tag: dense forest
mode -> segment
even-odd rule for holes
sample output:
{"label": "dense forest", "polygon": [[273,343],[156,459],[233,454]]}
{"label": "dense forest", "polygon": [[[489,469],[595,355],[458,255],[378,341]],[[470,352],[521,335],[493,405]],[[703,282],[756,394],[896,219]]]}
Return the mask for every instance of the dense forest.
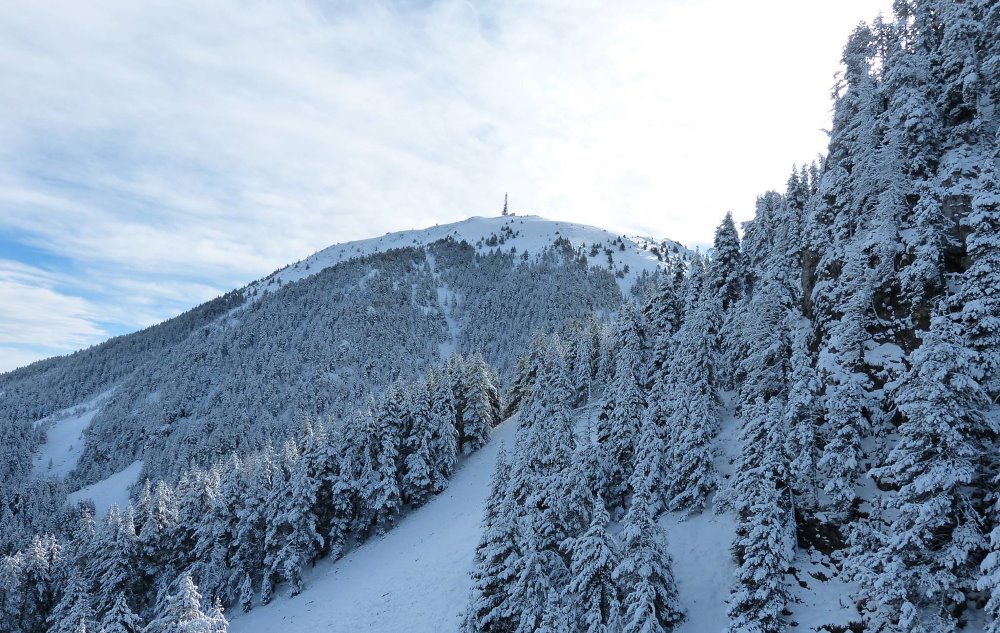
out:
{"label": "dense forest", "polygon": [[[706,257],[686,252],[658,258],[629,293],[620,291],[621,275],[587,260],[609,244],[575,245],[562,237],[535,254],[450,240],[356,257],[266,292],[238,291],[155,328],[0,377],[0,622],[15,633],[225,631],[225,611],[253,609],[272,600],[278,587],[297,595],[305,567],[391,529],[398,518],[443,491],[465,455],[482,447],[501,418],[515,417],[517,437],[497,458],[466,605],[454,605],[462,629],[471,632],[585,631],[670,632],[686,619],[689,607],[679,600],[663,516],[726,512],[737,521],[731,552],[736,569],[727,606],[731,631],[771,632],[793,628],[789,607],[796,557],[808,552],[829,562],[849,588],[853,631],[1000,631],[1000,144],[1000,4],[994,0],[897,0],[893,14],[856,28],[844,49],[828,152],[820,161],[792,170],[785,191],[760,195],[754,219],[738,228],[727,214]],[[64,481],[32,471],[32,452],[45,440],[40,418],[104,393],[106,401],[91,424],[79,466]],[[102,479],[141,458],[144,472],[130,505],[98,517],[87,503],[66,506],[66,491]],[[721,435],[724,420],[735,421],[735,436]],[[585,423],[581,410],[600,411]]]}
{"label": "dense forest", "polygon": [[[825,555],[854,586],[855,630],[948,631],[963,627],[1000,631],[1000,419],[995,404],[1000,392],[1000,165],[1000,3],[913,0],[895,2],[895,15],[855,29],[844,51],[828,154],[820,162],[792,171],[785,193],[766,192],[740,236],[730,217],[720,224],[708,264],[694,263],[682,278],[662,273],[644,302],[621,307],[614,330],[614,361],[601,398],[602,414],[593,428],[573,428],[572,365],[556,339],[534,354],[532,390],[522,404],[520,429],[512,452],[497,463],[464,622],[467,631],[669,631],[684,619],[662,530],[654,518],[663,513],[730,512],[737,518],[732,554],[737,566],[729,602],[730,631],[768,632],[789,629],[790,568],[797,550]],[[726,476],[717,468],[719,426],[723,412],[737,417],[739,452]]]}

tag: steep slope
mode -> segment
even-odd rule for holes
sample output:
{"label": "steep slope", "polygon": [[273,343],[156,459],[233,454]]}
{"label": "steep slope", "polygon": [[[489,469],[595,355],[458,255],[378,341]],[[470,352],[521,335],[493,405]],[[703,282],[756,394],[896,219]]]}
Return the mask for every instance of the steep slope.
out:
{"label": "steep slope", "polygon": [[371,540],[335,562],[323,561],[306,576],[306,588],[300,595],[290,599],[280,595],[272,604],[256,607],[245,615],[229,614],[231,633],[264,633],[277,630],[345,632],[441,632],[458,630],[458,615],[467,597],[473,556],[479,537],[483,508],[499,446],[510,443],[518,420],[511,418],[495,429],[490,444],[466,460],[455,475],[446,491],[406,517],[384,537]]}
{"label": "steep slope", "polygon": [[[384,537],[370,541],[336,561],[322,561],[305,578],[306,590],[292,598],[282,595],[267,605],[257,605],[250,613],[229,612],[230,633],[268,633],[272,631],[347,633],[367,631],[382,633],[450,633],[460,631],[460,615],[468,598],[473,558],[481,533],[481,522],[499,447],[510,449],[518,422],[516,415],[495,429],[489,445],[469,458],[455,475],[448,490],[408,516]],[[729,552],[734,523],[729,515],[715,515],[710,511],[692,518],[667,513],[663,518],[681,599],[690,613],[677,632],[723,631],[727,623],[726,603],[733,570]],[[581,423],[590,423],[594,410],[582,411]]]}

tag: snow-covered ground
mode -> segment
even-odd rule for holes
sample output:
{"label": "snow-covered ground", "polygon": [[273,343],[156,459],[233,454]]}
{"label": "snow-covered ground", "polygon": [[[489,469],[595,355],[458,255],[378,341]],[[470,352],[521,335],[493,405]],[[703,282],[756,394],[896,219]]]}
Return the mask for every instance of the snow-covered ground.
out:
{"label": "snow-covered ground", "polygon": [[735,570],[730,551],[736,524],[730,515],[716,515],[710,509],[700,514],[686,518],[673,514],[664,516],[661,520],[667,535],[667,548],[673,561],[673,571],[681,603],[686,610],[687,618],[677,630],[683,633],[712,633],[724,631],[728,625],[727,604]]}
{"label": "snow-covered ground", "polygon": [[33,461],[34,472],[39,475],[54,477],[63,477],[74,469],[85,447],[84,433],[110,393],[110,390],[85,403],[59,411],[36,422],[35,426],[45,429],[47,439],[40,447]]}
{"label": "snow-covered ground", "polygon": [[99,517],[103,516],[112,505],[116,505],[120,508],[125,508],[129,501],[129,489],[137,480],[142,470],[142,462],[137,460],[121,471],[105,479],[85,487],[68,495],[67,500],[70,504],[80,500],[89,499],[94,501],[96,514]]}
{"label": "snow-covered ground", "polygon": [[[608,256],[604,248],[610,249],[616,272],[628,265],[628,273],[618,280],[623,290],[629,290],[642,270],[653,270],[661,263],[649,249],[660,242],[651,238],[632,236],[621,236],[599,228],[574,223],[550,220],[537,216],[473,217],[460,222],[435,226],[425,229],[390,233],[380,237],[333,245],[262,280],[252,284],[247,288],[264,290],[271,284],[282,284],[297,281],[342,261],[391,249],[426,245],[450,236],[457,240],[465,240],[483,253],[498,247],[508,252],[513,246],[520,253],[538,254],[558,238],[565,238],[575,246],[598,244],[599,249],[596,255],[587,254],[591,265],[608,267]],[[492,235],[502,237],[505,226],[516,236],[506,238],[502,245],[491,246],[485,241]],[[668,240],[669,247],[675,246],[685,252],[685,248]],[[624,249],[618,244],[611,244],[620,238],[624,243]]]}
{"label": "snow-covered ground", "polygon": [[384,537],[371,540],[336,562],[323,561],[305,577],[306,590],[292,599],[280,594],[270,605],[257,607],[248,614],[229,613],[231,633],[320,632],[438,633],[458,630],[458,615],[464,607],[470,587],[469,573],[481,530],[481,520],[498,449],[502,443],[511,445],[516,422],[513,418],[498,426],[490,443],[466,459],[454,476],[447,490],[404,518]]}

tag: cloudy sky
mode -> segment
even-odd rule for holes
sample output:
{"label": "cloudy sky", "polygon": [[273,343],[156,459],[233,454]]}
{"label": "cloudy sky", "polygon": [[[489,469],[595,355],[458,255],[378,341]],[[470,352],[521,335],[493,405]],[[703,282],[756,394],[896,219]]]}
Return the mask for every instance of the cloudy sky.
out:
{"label": "cloudy sky", "polygon": [[13,1],[0,8],[0,352],[0,371],[157,322],[336,242],[499,212],[506,191],[513,210],[698,244],[707,242],[725,210],[747,220],[757,193],[782,186],[791,168],[823,152],[840,49],[852,27],[888,8],[889,0],[843,0],[503,1],[181,0]]}

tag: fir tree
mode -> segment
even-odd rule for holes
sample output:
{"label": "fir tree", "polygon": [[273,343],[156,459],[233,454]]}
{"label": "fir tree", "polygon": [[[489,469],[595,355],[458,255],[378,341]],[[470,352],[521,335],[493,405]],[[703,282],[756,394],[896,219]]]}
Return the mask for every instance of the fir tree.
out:
{"label": "fir tree", "polygon": [[464,447],[471,452],[479,449],[487,443],[492,428],[499,423],[499,409],[496,405],[495,388],[487,366],[481,355],[476,354],[467,361],[464,377]]}
{"label": "fir tree", "polygon": [[635,487],[630,508],[625,517],[622,532],[621,559],[613,574],[613,578],[619,585],[624,596],[624,615],[621,629],[625,633],[642,633],[672,630],[685,617],[677,598],[677,592],[671,568],[672,562],[665,548],[666,539],[663,531],[653,519],[649,507],[650,491],[644,488],[641,478]]}
{"label": "fir tree", "polygon": [[566,590],[575,596],[580,608],[573,630],[591,633],[603,633],[611,629],[616,620],[620,606],[617,586],[612,576],[619,563],[617,545],[607,530],[609,515],[598,497],[589,529],[582,536],[572,539],[569,548],[571,559],[569,583]]}
{"label": "fir tree", "polygon": [[144,629],[141,618],[132,611],[124,595],[119,593],[115,599],[111,608],[102,619],[100,629],[100,633],[141,633]]}
{"label": "fir tree", "polygon": [[97,613],[108,613],[120,596],[131,598],[135,596],[135,572],[139,559],[138,543],[131,508],[123,512],[113,505],[105,517],[102,527],[97,533],[96,538],[99,554],[92,559],[88,575],[94,579],[98,589],[93,595],[93,607]]}
{"label": "fir tree", "polygon": [[167,596],[160,615],[149,623],[144,633],[227,633],[228,623],[217,605],[207,613],[202,610],[201,596],[190,575],[185,573],[180,578],[177,584],[177,591]]}
{"label": "fir tree", "polygon": [[[1000,501],[997,501],[993,509],[993,521],[994,527],[989,536],[989,550],[981,565],[981,575],[976,586],[979,591],[984,592],[987,598],[985,609],[989,622],[986,628],[986,633],[1000,633]],[[994,480],[994,486],[1000,485],[1000,478]]]}
{"label": "fir tree", "polygon": [[738,568],[735,575],[728,612],[731,632],[776,633],[785,629],[782,613],[789,598],[784,576],[789,560],[787,514],[782,508],[776,483],[765,470],[748,479],[740,490],[741,500],[736,537],[733,548]]}
{"label": "fir tree", "polygon": [[814,509],[818,502],[818,472],[819,449],[817,439],[817,425],[819,414],[817,395],[821,388],[809,354],[807,324],[799,318],[792,317],[792,350],[789,362],[789,381],[785,425],[787,429],[786,452],[788,456],[791,481],[798,505]]}
{"label": "fir tree", "polygon": [[445,489],[457,463],[458,437],[455,427],[455,410],[450,387],[440,377],[431,376],[429,390],[430,394],[429,425],[431,432],[432,481],[431,490],[435,495]]}
{"label": "fir tree", "polygon": [[[613,488],[617,494],[623,494],[627,486],[627,475],[633,468],[634,453],[640,430],[640,426],[646,403],[640,383],[641,352],[638,334],[630,333],[624,338],[616,359],[614,380],[608,391],[610,395],[610,407],[606,414],[606,418],[601,427],[599,438],[605,446],[614,463],[613,480]],[[625,322],[633,322],[635,318],[625,317]],[[631,312],[630,308],[626,307],[622,312]]]}
{"label": "fir tree", "polygon": [[546,598],[544,611],[541,622],[536,633],[573,633],[578,630],[573,625],[571,610],[560,599],[558,590],[550,589]]}
{"label": "fir tree", "polygon": [[898,490],[882,499],[883,512],[889,525],[884,529],[874,528],[874,549],[867,543],[852,563],[869,606],[873,626],[895,625],[905,629],[925,627],[931,630],[956,626],[953,614],[963,590],[972,588],[976,554],[985,545],[979,526],[981,520],[968,495],[968,487],[980,481],[982,461],[992,434],[984,415],[990,403],[974,378],[976,356],[965,347],[959,330],[948,315],[936,316],[920,348],[913,355],[912,368],[893,396],[905,419],[899,428],[899,439],[888,455],[885,464],[872,470],[871,475],[882,483]]}
{"label": "fir tree", "polygon": [[56,605],[48,619],[50,633],[75,633],[79,631],[94,630],[96,623],[88,592],[83,580],[77,573],[73,573],[64,589],[62,598]]}
{"label": "fir tree", "polygon": [[519,554],[515,546],[517,534],[514,508],[509,490],[510,466],[505,452],[501,446],[491,481],[483,522],[483,532],[475,554],[475,564],[472,574],[472,590],[464,618],[464,629],[467,633],[510,630],[513,611],[511,587]]}
{"label": "fir tree", "polygon": [[736,230],[731,213],[727,213],[722,222],[716,230],[711,261],[708,271],[709,284],[714,293],[721,299],[723,310],[728,310],[742,297],[744,282],[746,278],[746,266],[740,248],[739,236]]}
{"label": "fir tree", "polygon": [[977,193],[972,199],[972,212],[962,221],[966,228],[971,231],[967,239],[967,252],[971,263],[963,276],[963,284],[960,297],[962,301],[962,317],[966,338],[970,346],[979,353],[983,385],[994,400],[1000,395],[1000,295],[995,291],[1000,283],[1000,175],[995,163],[1000,162],[1000,148],[985,162]]}

